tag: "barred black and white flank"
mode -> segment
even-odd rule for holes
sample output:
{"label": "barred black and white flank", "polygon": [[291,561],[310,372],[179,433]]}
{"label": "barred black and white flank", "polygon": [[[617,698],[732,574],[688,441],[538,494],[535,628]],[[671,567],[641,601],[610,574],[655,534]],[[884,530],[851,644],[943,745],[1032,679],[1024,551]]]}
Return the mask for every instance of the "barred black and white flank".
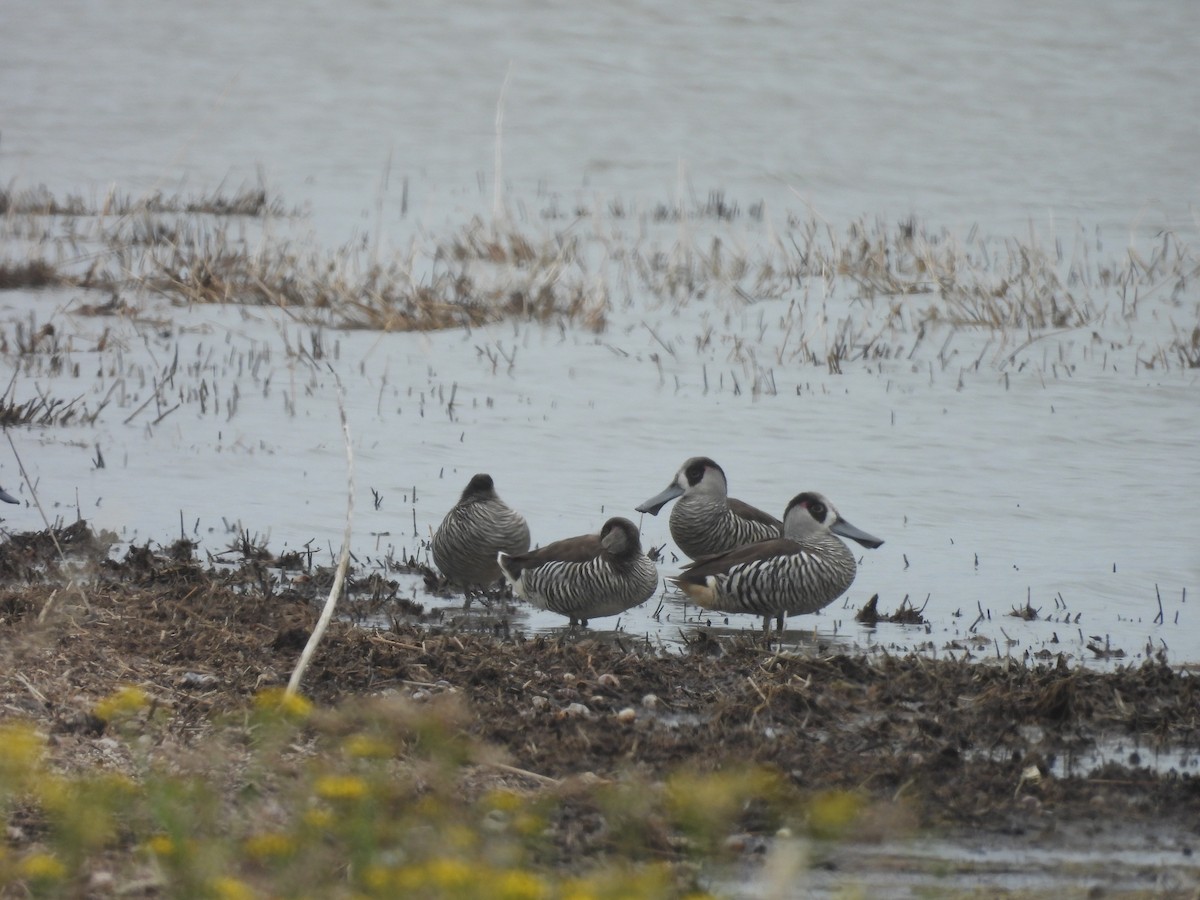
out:
{"label": "barred black and white flank", "polygon": [[673,580],[697,604],[716,611],[762,615],[766,631],[774,617],[782,633],[787,615],[815,612],[829,604],[848,589],[856,576],[856,559],[837,534],[874,549],[884,542],[846,522],[823,495],[809,491],[799,494],[789,503],[784,516],[784,536],[749,545],[724,553],[695,561]]}
{"label": "barred black and white flank", "polygon": [[669,486],[657,495],[637,507],[638,511],[655,515],[671,500],[679,498],[671,513],[669,523],[672,538],[683,553],[693,559],[726,552],[741,546],[782,536],[783,524],[771,515],[737,499],[729,498],[725,473],[717,463],[706,457],[694,457],[685,462]]}
{"label": "barred black and white flank", "polygon": [[558,541],[528,553],[516,555],[500,552],[498,561],[515,594],[533,605],[568,617],[572,626],[578,623],[586,626],[588,619],[616,615],[653,597],[659,583],[656,565],[642,552],[637,526],[625,517],[613,517],[606,522],[598,535],[584,535]]}
{"label": "barred black and white flank", "polygon": [[447,514],[432,538],[432,552],[435,565],[450,581],[467,588],[485,588],[497,582],[502,574],[497,562],[497,552],[522,553],[528,550],[531,543],[529,527],[524,517],[507,506],[496,493],[492,476],[478,473],[470,481],[456,504]]}

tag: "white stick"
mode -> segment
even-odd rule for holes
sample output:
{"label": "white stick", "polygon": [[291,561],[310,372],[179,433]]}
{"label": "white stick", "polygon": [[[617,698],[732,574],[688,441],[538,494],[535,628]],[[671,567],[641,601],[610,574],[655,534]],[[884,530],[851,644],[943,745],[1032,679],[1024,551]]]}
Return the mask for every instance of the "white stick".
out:
{"label": "white stick", "polygon": [[[10,445],[25,485],[29,488],[33,501],[39,512],[66,572],[68,572],[69,586],[78,592],[85,606],[89,606],[86,595],[83,590],[72,569],[67,563],[67,559],[53,527],[42,506],[33,483],[28,475],[8,429],[4,427],[4,433]],[[55,591],[44,605],[38,615],[37,622],[44,622],[53,608],[59,593]]]}
{"label": "white stick", "polygon": [[504,111],[506,95],[511,78],[512,70],[511,60],[498,97],[495,124],[494,190],[493,211],[494,224],[502,219],[504,210],[503,204],[502,147]]}
{"label": "white stick", "polygon": [[305,647],[288,683],[286,695],[295,695],[305,671],[331,619],[344,583],[349,560],[355,491],[354,478],[354,464],[351,435],[344,404],[344,394],[342,385],[335,372],[339,415],[341,420],[347,460],[348,491],[346,521],[341,552],[333,584],[319,620]]}

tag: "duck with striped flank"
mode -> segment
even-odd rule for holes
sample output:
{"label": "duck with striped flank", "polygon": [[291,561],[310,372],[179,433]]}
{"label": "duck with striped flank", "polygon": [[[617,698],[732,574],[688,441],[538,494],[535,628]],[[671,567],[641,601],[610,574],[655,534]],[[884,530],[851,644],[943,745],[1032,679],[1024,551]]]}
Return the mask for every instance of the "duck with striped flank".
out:
{"label": "duck with striped flank", "polygon": [[873,550],[884,542],[848,523],[822,494],[804,491],[791,500],[784,514],[784,536],[743,546],[727,552],[697,560],[672,579],[695,603],[716,611],[762,615],[765,632],[775,618],[782,633],[787,615],[810,613],[823,608],[847,591],[856,576],[856,558],[838,536],[847,538]]}
{"label": "duck with striped flank", "polygon": [[492,477],[484,472],[472,477],[458,501],[445,517],[432,537],[432,554],[435,565],[449,581],[465,588],[486,588],[498,582],[502,575],[497,559],[497,553],[519,554],[528,550],[531,544],[530,530],[524,517],[509,507],[497,494]]}
{"label": "duck with striped flank", "polygon": [[517,595],[533,605],[568,617],[571,625],[587,625],[589,619],[616,615],[649,599],[658,589],[659,580],[656,565],[642,551],[638,529],[628,518],[614,517],[606,521],[599,534],[583,535],[554,542],[531,552],[520,554],[498,553],[498,563]]}
{"label": "duck with striped flank", "polygon": [[669,518],[670,533],[678,548],[691,559],[723,553],[744,545],[780,537],[783,531],[783,524],[773,516],[740,500],[729,497],[725,473],[715,461],[706,457],[693,457],[685,462],[668,487],[636,508],[640,512],[656,515],[670,501],[678,498]]}

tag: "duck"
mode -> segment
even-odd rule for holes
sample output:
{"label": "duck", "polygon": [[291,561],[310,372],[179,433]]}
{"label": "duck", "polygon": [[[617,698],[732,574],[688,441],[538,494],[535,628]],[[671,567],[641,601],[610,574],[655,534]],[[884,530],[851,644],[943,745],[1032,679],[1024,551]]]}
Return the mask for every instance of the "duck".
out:
{"label": "duck", "polygon": [[500,581],[502,573],[497,562],[497,553],[521,554],[531,547],[530,529],[525,518],[506,504],[497,493],[492,475],[480,472],[471,478],[457,502],[446,515],[433,535],[431,545],[433,560],[438,570],[451,582],[467,589],[489,587]]}
{"label": "duck", "polygon": [[693,602],[715,611],[762,615],[764,632],[768,632],[773,618],[778,624],[778,632],[783,632],[787,615],[811,613],[824,608],[849,589],[856,575],[856,561],[848,546],[839,537],[850,539],[873,550],[885,542],[849,523],[823,494],[808,491],[797,494],[787,505],[783,520],[783,536],[753,543],[693,562],[672,580]]}
{"label": "duck", "polygon": [[612,517],[605,522],[599,533],[578,536],[556,541],[538,549],[520,554],[498,553],[497,562],[516,595],[536,607],[567,616],[571,626],[587,626],[589,620],[618,614],[649,599],[659,588],[657,565],[642,551],[638,527],[626,517]]}
{"label": "duck", "polygon": [[740,500],[729,497],[725,471],[709,457],[694,457],[685,461],[668,487],[636,508],[640,512],[655,515],[670,501],[679,498],[670,515],[669,524],[671,536],[682,553],[693,560],[729,551],[741,546],[782,536],[784,523],[768,513]]}

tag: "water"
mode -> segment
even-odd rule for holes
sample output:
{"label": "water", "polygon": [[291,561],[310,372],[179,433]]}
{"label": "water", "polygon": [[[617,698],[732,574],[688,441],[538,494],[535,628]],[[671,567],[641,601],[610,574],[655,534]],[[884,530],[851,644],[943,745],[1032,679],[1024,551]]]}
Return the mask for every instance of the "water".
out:
{"label": "water", "polygon": [[772,897],[841,897],[849,891],[889,900],[929,896],[1002,895],[1019,891],[1033,896],[1074,895],[1082,890],[1123,892],[1132,895],[1185,896],[1197,886],[1199,875],[1190,841],[1166,829],[1123,829],[1119,835],[1093,827],[1083,834],[1077,829],[1047,830],[1033,840],[989,834],[985,836],[956,836],[955,840],[930,838],[810,846],[803,842],[786,841],[773,844],[763,866],[748,866],[733,877],[717,880],[721,894],[741,900]]}
{"label": "water", "polygon": [[[617,3],[581,8],[512,3],[107,5],[10,1],[0,12],[0,174],[18,188],[43,183],[58,194],[209,192],[258,180],[311,215],[300,227],[326,248],[367,237],[382,256],[502,208],[532,231],[579,227],[609,235],[610,259],[631,248],[723,245],[753,258],[773,252],[791,217],[815,216],[839,236],[856,217],[893,223],[912,215],[971,244],[971,229],[989,235],[1120,260],[1126,243],[1152,247],[1164,229],[1196,242],[1200,119],[1183,111],[1200,110],[1200,7],[1193,3],[932,4],[680,5]],[[526,324],[418,335],[325,331],[320,338],[345,386],[357,465],[355,552],[368,557],[416,550],[475,471],[491,471],[503,497],[529,517],[536,543],[594,530],[660,490],[688,455],[711,455],[727,469],[733,494],[777,514],[799,489],[822,490],[850,520],[887,541],[861,557],[860,575],[843,602],[792,626],[879,649],[993,656],[1059,649],[1084,662],[1108,642],[1134,660],[1165,647],[1172,661],[1200,663],[1198,518],[1200,421],[1195,372],[1144,365],[1174,332],[1197,322],[1196,287],[1154,290],[1132,316],[1111,291],[1094,290],[1105,310],[1084,328],[1044,333],[965,331],[935,337],[913,357],[847,362],[839,375],[796,356],[800,333],[824,352],[835,335],[813,313],[797,331],[783,327],[794,301],[879,328],[895,298],[864,299],[853,286],[807,283],[748,305],[717,295],[668,304],[595,260],[591,274],[617,301],[602,334]],[[170,540],[181,526],[221,550],[235,521],[282,547],[337,548],[345,509],[344,463],[333,374],[294,355],[312,330],[271,309],[174,308],[140,297],[141,319],[78,316],[79,291],[0,292],[0,328],[34,317],[71,336],[80,375],[23,367],[15,389],[110,403],[95,426],[11,431],[42,500],[57,515],[81,514],[131,540]],[[717,190],[744,213],[733,221],[651,225],[634,213],[660,205],[701,203]],[[625,631],[672,643],[697,614],[669,597],[658,620],[652,603],[621,618]],[[925,609],[929,628],[857,627],[852,612],[876,592],[886,612],[906,598]],[[177,348],[183,367],[161,399],[138,412]],[[935,298],[907,299],[898,338],[910,350],[919,310]],[[668,543],[666,513],[642,521],[646,544]],[[4,454],[0,483],[27,499],[13,459]],[[41,527],[30,509],[3,509],[7,528]],[[521,610],[516,619],[532,629],[558,628],[560,618]],[[1044,618],[1029,623],[1006,614],[1029,602]],[[570,221],[578,204],[598,212],[584,227]],[[203,382],[217,405],[187,394]],[[730,628],[757,626],[751,617],[730,617]],[[762,200],[762,222],[744,214]]]}
{"label": "water", "polygon": [[[719,188],[745,204],[764,199],[773,211],[809,206],[835,224],[859,215],[918,216],[961,231],[975,223],[1008,235],[1028,222],[1100,225],[1118,240],[1130,229],[1195,229],[1200,147],[1200,12],[1191,0],[968,3],[763,3],[737,8],[710,0],[699,4],[607,3],[590,6],[487,2],[215,3],[193,6],[9,0],[0,11],[0,169],[6,178],[66,191],[209,189],[264,177],[291,202],[312,204],[317,228],[332,242],[373,214],[382,194],[384,229],[398,238],[416,221],[440,221],[465,209],[492,208],[497,104],[504,93],[502,178],[511,205],[533,204],[538,192],[658,201]],[[410,188],[407,226],[399,213],[404,179]]]}

